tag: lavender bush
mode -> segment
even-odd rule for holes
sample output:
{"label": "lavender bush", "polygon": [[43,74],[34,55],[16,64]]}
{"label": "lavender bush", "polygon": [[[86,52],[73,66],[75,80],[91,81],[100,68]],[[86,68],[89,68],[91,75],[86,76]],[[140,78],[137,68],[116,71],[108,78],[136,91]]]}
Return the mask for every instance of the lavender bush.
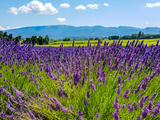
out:
{"label": "lavender bush", "polygon": [[131,120],[150,119],[155,120],[160,119],[160,50],[159,41],[157,41],[157,45],[149,47],[143,44],[143,40],[140,44],[138,41],[128,42],[126,46],[122,48],[122,41],[114,42],[109,46],[106,41],[102,47],[100,39],[95,47],[91,47],[90,41],[88,43],[88,47],[74,47],[74,41],[73,43],[73,47],[63,47],[62,43],[60,47],[35,47],[30,44],[26,44],[22,46],[19,44],[15,44],[14,40],[7,41],[5,38],[0,41],[0,119],[12,119],[19,120],[17,119],[50,120],[97,120],[95,119],[104,120]]}

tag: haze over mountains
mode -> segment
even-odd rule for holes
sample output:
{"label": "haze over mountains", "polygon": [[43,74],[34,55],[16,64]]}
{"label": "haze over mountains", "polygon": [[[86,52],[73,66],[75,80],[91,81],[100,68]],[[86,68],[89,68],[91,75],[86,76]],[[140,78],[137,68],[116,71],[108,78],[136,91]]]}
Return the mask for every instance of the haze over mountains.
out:
{"label": "haze over mountains", "polygon": [[82,26],[78,27],[66,25],[50,25],[48,26],[40,26],[26,27],[15,29],[7,30],[3,31],[6,32],[9,34],[13,34],[14,37],[17,36],[21,35],[23,39],[24,38],[34,36],[40,36],[44,37],[47,35],[49,35],[49,38],[52,39],[62,39],[68,37],[74,39],[78,38],[77,39],[95,37],[103,37],[117,35],[130,35],[134,33],[138,33],[140,31],[144,32],[144,34],[160,34],[160,28],[156,27],[147,27],[143,29],[143,28],[130,27],[126,26],[112,27],[94,26],[90,27],[91,26]]}

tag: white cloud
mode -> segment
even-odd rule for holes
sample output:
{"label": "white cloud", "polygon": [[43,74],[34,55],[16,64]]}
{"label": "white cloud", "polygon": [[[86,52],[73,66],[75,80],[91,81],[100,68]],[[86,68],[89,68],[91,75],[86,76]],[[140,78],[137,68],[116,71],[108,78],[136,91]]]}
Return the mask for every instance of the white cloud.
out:
{"label": "white cloud", "polygon": [[81,5],[78,6],[77,5],[75,9],[80,10],[85,10],[87,8],[85,6]]}
{"label": "white cloud", "polygon": [[15,15],[18,15],[18,9],[15,7],[11,7],[9,11],[11,13]]}
{"label": "white cloud", "polygon": [[4,30],[6,29],[1,26],[0,27],[0,31]]}
{"label": "white cloud", "polygon": [[9,26],[5,29],[7,30],[11,29]]}
{"label": "white cloud", "polygon": [[53,7],[51,3],[47,3],[43,5],[41,2],[37,1],[33,1],[29,3],[25,6],[26,5],[24,5],[18,8],[12,7],[10,8],[10,12],[15,15],[18,15],[18,12],[25,13],[27,14],[28,13],[44,14],[56,14],[59,12],[56,10],[57,9]]}
{"label": "white cloud", "polygon": [[104,3],[104,6],[109,6],[109,4],[108,3]]}
{"label": "white cloud", "polygon": [[149,24],[151,22],[146,22],[144,23]]}
{"label": "white cloud", "polygon": [[15,27],[12,29],[17,29],[21,27]]}
{"label": "white cloud", "polygon": [[87,7],[93,9],[98,9],[98,4],[88,4]]}
{"label": "white cloud", "polygon": [[71,6],[67,3],[62,3],[64,4],[60,4],[60,7],[63,8],[69,8]]}
{"label": "white cloud", "polygon": [[56,20],[62,23],[66,22],[66,18],[57,18]]}
{"label": "white cloud", "polygon": [[4,30],[17,29],[21,27],[14,27],[12,28],[8,26],[9,27],[4,28],[1,26],[0,25],[0,30]]}
{"label": "white cloud", "polygon": [[151,7],[149,8],[155,7],[159,7],[160,6],[160,2],[156,2],[158,3],[147,3],[145,7]]}

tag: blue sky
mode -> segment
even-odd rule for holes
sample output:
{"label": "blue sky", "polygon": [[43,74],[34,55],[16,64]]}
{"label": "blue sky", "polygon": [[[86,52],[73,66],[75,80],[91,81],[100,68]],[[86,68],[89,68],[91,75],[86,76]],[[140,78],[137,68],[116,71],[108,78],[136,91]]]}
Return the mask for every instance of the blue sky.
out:
{"label": "blue sky", "polygon": [[142,28],[149,27],[160,27],[160,1],[156,0],[0,0],[0,30],[11,29],[21,27],[31,26],[52,25],[63,25],[84,26],[88,26],[101,25],[107,27],[130,26],[138,27]]}

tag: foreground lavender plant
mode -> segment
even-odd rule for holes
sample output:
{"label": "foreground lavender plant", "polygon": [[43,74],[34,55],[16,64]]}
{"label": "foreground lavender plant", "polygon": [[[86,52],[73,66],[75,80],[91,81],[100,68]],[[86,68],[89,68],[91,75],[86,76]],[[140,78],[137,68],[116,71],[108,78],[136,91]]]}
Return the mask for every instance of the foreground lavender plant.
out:
{"label": "foreground lavender plant", "polygon": [[[15,44],[13,40],[8,41],[6,40],[0,40],[0,115],[0,119],[21,119],[27,117],[23,119],[44,119],[48,120],[53,119],[80,119],[78,120],[87,119],[98,119],[102,120],[113,119],[117,120],[122,119],[131,119],[140,120],[141,118],[146,119],[151,119],[155,120],[160,118],[159,112],[160,112],[159,92],[160,86],[159,87],[160,63],[160,48],[158,45],[149,47],[143,44],[143,40],[140,44],[133,39],[133,42],[128,42],[126,46],[122,48],[122,42],[118,41],[115,41],[109,46],[106,41],[103,47],[100,43],[104,41],[98,40],[97,46],[91,47],[91,42],[88,42],[88,47],[63,47],[62,43],[60,47],[55,48],[51,47],[34,47],[29,44],[23,45]],[[74,41],[73,46],[75,46],[76,41]]]}

